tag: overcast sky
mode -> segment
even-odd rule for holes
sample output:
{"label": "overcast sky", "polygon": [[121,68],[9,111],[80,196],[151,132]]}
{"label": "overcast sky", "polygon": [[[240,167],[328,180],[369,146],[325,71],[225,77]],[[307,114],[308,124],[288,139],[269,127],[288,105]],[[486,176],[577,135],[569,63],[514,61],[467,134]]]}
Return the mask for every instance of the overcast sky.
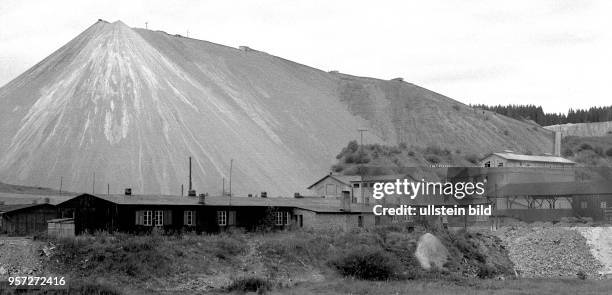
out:
{"label": "overcast sky", "polygon": [[541,104],[547,112],[565,112],[569,107],[582,108],[612,104],[609,93],[612,77],[612,1],[585,1],[581,0],[529,1],[454,0],[440,1],[337,1],[325,0],[291,1],[287,0],[201,1],[127,1],[44,1],[0,0],[0,86],[8,82],[80,33],[100,18],[110,21],[121,20],[131,27],[144,27],[148,21],[149,28],[192,37],[235,47],[244,45],[324,70],[338,70],[343,73],[387,79],[399,77],[466,103],[507,104]]}

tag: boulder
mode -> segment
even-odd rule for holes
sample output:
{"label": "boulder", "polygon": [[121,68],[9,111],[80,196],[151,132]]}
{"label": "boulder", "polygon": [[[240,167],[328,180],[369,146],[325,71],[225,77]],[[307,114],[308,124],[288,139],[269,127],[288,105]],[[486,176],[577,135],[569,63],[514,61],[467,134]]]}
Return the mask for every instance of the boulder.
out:
{"label": "boulder", "polygon": [[423,268],[427,270],[431,269],[433,267],[439,268],[441,269],[447,261],[449,253],[447,249],[441,242],[437,237],[430,233],[426,233],[420,237],[418,242],[416,251],[415,256]]}

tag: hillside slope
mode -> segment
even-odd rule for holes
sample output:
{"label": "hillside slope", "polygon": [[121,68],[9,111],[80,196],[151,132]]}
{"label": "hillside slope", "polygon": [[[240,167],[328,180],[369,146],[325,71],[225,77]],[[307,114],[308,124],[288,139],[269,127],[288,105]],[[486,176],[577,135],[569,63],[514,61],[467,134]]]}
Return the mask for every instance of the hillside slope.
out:
{"label": "hillside slope", "polygon": [[55,187],[60,177],[64,178],[64,189],[74,191],[92,191],[95,173],[95,191],[105,191],[108,183],[114,193],[131,186],[137,193],[179,194],[181,185],[187,183],[187,156],[194,156],[194,184],[199,192],[220,193],[223,179],[229,179],[230,159],[234,159],[232,192],[239,194],[267,191],[276,196],[302,190],[313,180],[327,172],[337,153],[348,141],[357,137],[356,128],[367,127],[366,142],[395,144],[406,141],[415,146],[427,146],[433,143],[451,149],[484,152],[501,149],[528,150],[532,152],[549,152],[552,148],[550,132],[494,113],[474,110],[451,99],[409,83],[356,77],[325,72],[253,50],[240,50],[204,41],[169,35],[163,32],[131,28],[120,22],[110,23],[98,21],[70,42],[0,89],[0,137],[8,140],[0,141],[0,180],[10,183]]}

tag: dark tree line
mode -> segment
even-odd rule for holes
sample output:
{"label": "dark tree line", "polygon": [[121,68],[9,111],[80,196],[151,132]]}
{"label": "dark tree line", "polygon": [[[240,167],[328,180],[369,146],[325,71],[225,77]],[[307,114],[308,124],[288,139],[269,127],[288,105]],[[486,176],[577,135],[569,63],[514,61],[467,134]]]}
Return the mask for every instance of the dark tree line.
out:
{"label": "dark tree line", "polygon": [[545,126],[558,124],[575,123],[584,123],[597,122],[612,121],[612,106],[602,107],[593,107],[584,110],[580,109],[578,110],[570,109],[567,114],[559,113],[545,113],[541,106],[529,105],[508,105],[504,106],[500,105],[495,106],[479,105],[470,105],[475,108],[492,111],[497,113],[517,119],[525,119],[532,120],[540,125]]}

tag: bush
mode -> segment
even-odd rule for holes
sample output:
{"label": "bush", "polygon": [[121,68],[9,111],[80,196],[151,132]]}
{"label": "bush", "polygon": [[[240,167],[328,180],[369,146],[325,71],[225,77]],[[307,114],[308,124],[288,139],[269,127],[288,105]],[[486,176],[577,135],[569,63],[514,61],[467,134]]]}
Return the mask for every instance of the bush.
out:
{"label": "bush", "polygon": [[577,274],[577,278],[582,280],[586,280],[587,278],[587,276],[585,272],[581,271],[580,270]]}
{"label": "bush", "polygon": [[574,156],[574,152],[570,149],[566,148],[565,150],[564,148],[562,155],[565,157],[572,157]]}
{"label": "bush", "polygon": [[227,287],[227,291],[252,292],[264,293],[271,290],[274,284],[268,279],[263,278],[259,277],[244,277],[238,278],[233,280],[231,284]]}
{"label": "bush", "polygon": [[580,146],[579,151],[586,150],[593,150],[593,147],[587,143],[584,143]]}
{"label": "bush", "polygon": [[376,249],[357,249],[340,258],[334,260],[330,263],[341,275],[367,280],[386,280],[395,277],[399,266],[391,256],[382,250]]}
{"label": "bush", "polygon": [[438,156],[430,154],[431,155],[426,155],[425,158],[429,163],[434,164],[438,164],[442,162],[442,160]]}
{"label": "bush", "polygon": [[484,279],[493,278],[498,272],[495,266],[491,264],[487,263],[480,265],[477,275],[479,278]]}
{"label": "bush", "polygon": [[473,164],[478,164],[480,159],[480,157],[478,155],[474,154],[469,154],[471,155],[466,155],[465,158],[467,161]]}

